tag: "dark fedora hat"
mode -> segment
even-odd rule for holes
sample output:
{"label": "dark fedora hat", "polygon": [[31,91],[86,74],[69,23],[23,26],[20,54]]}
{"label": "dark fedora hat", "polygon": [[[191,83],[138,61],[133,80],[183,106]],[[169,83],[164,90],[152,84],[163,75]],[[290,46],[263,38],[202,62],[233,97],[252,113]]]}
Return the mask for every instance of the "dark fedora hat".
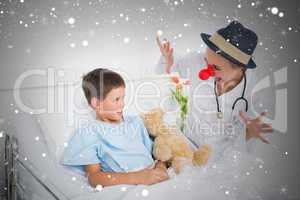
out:
{"label": "dark fedora hat", "polygon": [[253,60],[252,56],[257,44],[258,38],[255,32],[245,27],[237,21],[232,21],[227,27],[220,29],[212,35],[201,33],[201,36],[206,45],[215,52],[221,55],[228,60],[235,64],[243,66],[247,68],[254,68],[257,66]]}

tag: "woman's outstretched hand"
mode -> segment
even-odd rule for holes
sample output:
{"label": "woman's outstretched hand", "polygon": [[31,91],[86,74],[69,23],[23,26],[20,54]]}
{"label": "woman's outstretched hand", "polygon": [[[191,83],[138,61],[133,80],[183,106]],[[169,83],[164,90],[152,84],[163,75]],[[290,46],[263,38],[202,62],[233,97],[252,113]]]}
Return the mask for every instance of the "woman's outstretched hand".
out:
{"label": "woman's outstretched hand", "polygon": [[250,119],[250,118],[246,116],[245,112],[241,111],[240,112],[240,116],[246,125],[246,140],[248,140],[251,138],[257,138],[261,140],[263,142],[267,144],[269,144],[269,140],[268,142],[263,136],[263,134],[270,133],[274,132],[271,124],[267,124],[262,121],[262,116],[263,118],[266,114],[267,113],[263,112],[258,117],[254,119]]}
{"label": "woman's outstretched hand", "polygon": [[161,53],[165,60],[165,67],[166,73],[170,73],[171,66],[172,66],[174,61],[173,56],[173,48],[171,46],[169,41],[165,40],[162,43],[160,40],[158,35],[156,38],[156,40],[158,45],[160,49]]}

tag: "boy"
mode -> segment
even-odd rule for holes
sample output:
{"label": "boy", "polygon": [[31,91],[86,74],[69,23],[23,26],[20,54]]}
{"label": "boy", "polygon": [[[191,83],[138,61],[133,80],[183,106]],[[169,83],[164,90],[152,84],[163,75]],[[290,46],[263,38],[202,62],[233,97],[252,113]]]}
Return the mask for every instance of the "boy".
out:
{"label": "boy", "polygon": [[123,115],[125,88],[125,82],[119,74],[110,70],[100,68],[92,71],[83,77],[82,87],[86,98],[89,104],[96,113],[96,119],[87,123],[88,125],[77,130],[70,140],[66,149],[63,155],[62,164],[72,166],[83,168],[88,178],[90,185],[94,187],[98,185],[107,186],[121,184],[143,184],[147,185],[152,184],[166,180],[168,177],[164,163],[158,161],[153,168],[154,162],[151,154],[152,150],[152,143],[141,119],[136,116],[129,116]]}

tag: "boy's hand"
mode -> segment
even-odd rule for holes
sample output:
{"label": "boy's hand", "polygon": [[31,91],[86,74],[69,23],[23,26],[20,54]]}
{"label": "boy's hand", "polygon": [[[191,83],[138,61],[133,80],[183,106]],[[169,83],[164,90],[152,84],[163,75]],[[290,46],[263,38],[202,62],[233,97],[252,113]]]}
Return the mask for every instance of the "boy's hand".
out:
{"label": "boy's hand", "polygon": [[261,113],[260,116],[254,119],[250,119],[246,116],[244,112],[240,112],[240,116],[245,123],[246,125],[246,140],[248,140],[251,138],[257,138],[261,140],[263,142],[267,144],[269,144],[269,140],[268,142],[262,135],[264,133],[269,133],[273,132],[273,129],[271,124],[269,124],[263,123],[262,118],[262,117],[266,115],[265,111]]}
{"label": "boy's hand", "polygon": [[164,181],[165,180],[167,180],[169,178],[166,170],[160,167],[156,167],[152,169],[147,168],[140,171],[139,170],[139,175],[141,182],[141,184],[149,185]]}
{"label": "boy's hand", "polygon": [[156,168],[158,167],[162,169],[167,170],[166,164],[165,163],[161,161],[157,161],[155,165],[155,169]]}
{"label": "boy's hand", "polygon": [[161,53],[164,57],[166,61],[165,65],[166,67],[166,73],[170,73],[170,69],[173,64],[174,61],[173,56],[173,49],[170,45],[170,42],[168,41],[164,41],[162,44],[159,38],[159,36],[157,36],[156,39],[158,45],[160,49]]}

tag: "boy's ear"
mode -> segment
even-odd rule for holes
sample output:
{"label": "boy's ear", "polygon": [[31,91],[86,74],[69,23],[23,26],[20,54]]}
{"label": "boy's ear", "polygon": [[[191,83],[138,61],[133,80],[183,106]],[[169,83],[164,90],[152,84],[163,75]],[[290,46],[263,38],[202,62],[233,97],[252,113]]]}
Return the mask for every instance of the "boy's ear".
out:
{"label": "boy's ear", "polygon": [[99,107],[99,103],[100,103],[99,99],[95,97],[92,97],[90,101],[90,104],[93,109],[95,109]]}

